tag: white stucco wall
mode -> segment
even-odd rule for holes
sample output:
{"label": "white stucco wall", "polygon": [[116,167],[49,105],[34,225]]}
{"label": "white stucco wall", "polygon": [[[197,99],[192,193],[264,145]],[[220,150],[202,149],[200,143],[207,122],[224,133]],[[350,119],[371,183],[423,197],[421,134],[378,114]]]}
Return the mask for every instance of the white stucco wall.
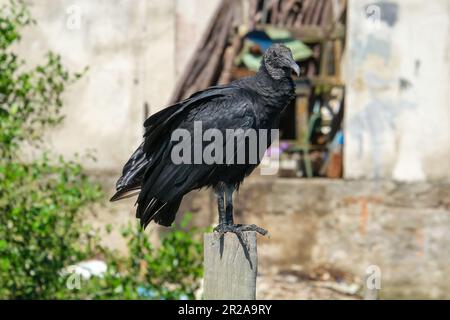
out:
{"label": "white stucco wall", "polygon": [[383,1],[349,0],[347,26],[346,71],[345,150],[345,178],[392,179],[402,181],[431,180],[450,180],[450,43],[450,0],[423,1],[417,0],[399,0]]}
{"label": "white stucco wall", "polygon": [[149,102],[151,114],[166,106],[177,79],[196,46],[219,1],[215,0],[171,0],[165,1],[145,0],[28,0],[31,11],[38,24],[25,30],[23,39],[16,50],[31,64],[41,62],[45,53],[50,50],[60,54],[69,70],[80,71],[86,66],[90,68],[86,76],[70,88],[65,96],[65,108],[66,120],[62,126],[52,131],[48,139],[50,149],[69,157],[76,152],[82,154],[87,150],[93,150],[98,160],[95,164],[88,160],[85,164],[88,169],[117,172],[140,142],[143,132],[142,125],[144,114],[143,108],[144,102]]}

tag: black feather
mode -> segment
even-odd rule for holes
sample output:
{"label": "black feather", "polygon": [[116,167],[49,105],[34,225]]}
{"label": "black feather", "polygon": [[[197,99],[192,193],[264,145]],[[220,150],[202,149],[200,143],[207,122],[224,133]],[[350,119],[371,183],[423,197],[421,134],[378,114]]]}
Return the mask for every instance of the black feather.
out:
{"label": "black feather", "polygon": [[[227,85],[211,87],[196,93],[187,99],[166,108],[145,120],[145,140],[133,154],[123,169],[122,175],[116,184],[117,192],[111,200],[121,199],[131,192],[139,191],[136,214],[144,228],[152,221],[165,226],[171,225],[184,195],[192,190],[204,187],[214,187],[221,183],[232,184],[238,187],[246,176],[252,172],[258,164],[235,164],[231,165],[221,164],[174,164],[171,159],[171,152],[175,143],[171,141],[171,133],[178,128],[185,129],[192,133],[195,121],[202,121],[203,131],[214,127],[224,133],[226,129],[272,129],[278,127],[279,116],[282,110],[295,95],[294,84],[287,67],[293,61],[289,49],[278,46],[266,54],[261,68],[255,76],[241,79]],[[245,142],[235,146],[235,153],[238,148],[247,148]]]}

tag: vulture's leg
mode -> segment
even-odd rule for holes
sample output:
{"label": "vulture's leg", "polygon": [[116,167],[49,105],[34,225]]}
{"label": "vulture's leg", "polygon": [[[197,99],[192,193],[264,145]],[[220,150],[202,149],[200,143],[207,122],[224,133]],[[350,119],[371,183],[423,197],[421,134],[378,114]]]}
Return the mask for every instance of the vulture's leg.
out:
{"label": "vulture's leg", "polygon": [[226,218],[225,223],[228,225],[234,225],[233,212],[233,194],[235,190],[235,187],[231,185],[226,185],[225,188],[225,192],[226,212]]}
{"label": "vulture's leg", "polygon": [[[216,195],[218,195],[219,221],[219,225],[214,228],[214,231],[218,232],[221,236],[227,232],[231,232],[236,234],[242,240],[242,232],[247,231],[254,231],[266,236],[268,232],[264,229],[259,227],[254,224],[249,225],[241,224],[234,224],[233,213],[233,199],[232,195],[235,190],[235,185],[227,185],[222,189],[221,187],[221,192],[218,192],[216,187]],[[223,204],[223,193],[225,193],[225,209],[224,211]]]}
{"label": "vulture's leg", "polygon": [[214,189],[217,199],[218,206],[219,220],[219,225],[222,224],[224,224],[226,220],[226,216],[224,198],[224,190],[222,186],[219,186]]}

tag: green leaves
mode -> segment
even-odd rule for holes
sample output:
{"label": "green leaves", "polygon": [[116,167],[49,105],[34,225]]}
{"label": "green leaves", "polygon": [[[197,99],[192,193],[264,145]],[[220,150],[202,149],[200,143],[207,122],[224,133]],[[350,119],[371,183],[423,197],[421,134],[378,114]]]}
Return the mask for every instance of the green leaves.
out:
{"label": "green leaves", "polygon": [[0,298],[53,298],[61,288],[60,270],[67,265],[88,257],[91,252],[83,243],[87,237],[82,231],[81,210],[91,203],[98,200],[102,194],[99,186],[88,180],[79,164],[47,153],[31,161],[26,162],[20,160],[19,146],[21,142],[38,143],[42,136],[43,130],[60,122],[62,118],[59,112],[62,107],[62,95],[67,85],[78,79],[80,75],[73,75],[64,68],[58,55],[48,52],[43,64],[27,69],[23,61],[11,50],[11,46],[20,39],[20,29],[34,23],[23,2],[11,1],[0,8],[0,258]]}
{"label": "green leaves", "polygon": [[61,290],[59,272],[64,267],[88,257],[89,252],[82,244],[86,235],[81,233],[82,227],[82,221],[79,213],[82,208],[100,198],[102,194],[99,186],[90,182],[87,178],[80,173],[79,165],[69,161],[60,160],[56,163],[45,156],[30,163],[17,163],[10,161],[0,160],[0,170],[2,177],[0,181],[0,250],[1,254],[0,269],[0,283],[11,283],[3,289],[9,289],[1,298],[53,298],[57,290]]}
{"label": "green leaves", "polygon": [[[147,233],[138,226],[128,225],[121,234],[127,239],[128,255],[122,255],[101,246],[96,233],[82,223],[80,210],[102,196],[99,186],[91,183],[83,173],[79,164],[62,159],[52,160],[50,155],[46,154],[41,158],[29,164],[0,161],[0,265],[0,298],[18,298],[41,299],[54,298],[69,299],[167,299],[194,298],[194,293],[198,289],[202,272],[202,257],[201,232],[194,228],[188,229],[189,215],[181,222],[182,229],[175,227],[162,235],[160,245],[154,248]],[[100,257],[108,264],[108,270],[103,278],[93,278],[83,281],[80,290],[69,290],[66,286],[66,278],[60,275],[61,270],[69,265],[94,257]],[[111,232],[113,227],[105,226]]]}
{"label": "green leaves", "polygon": [[[124,255],[102,248],[103,255],[108,267],[106,274],[101,278],[92,278],[83,282],[80,291],[74,292],[72,298],[97,299],[195,299],[195,291],[199,288],[203,270],[202,265],[202,257],[201,232],[194,228],[182,230],[177,227],[173,227],[161,236],[161,244],[155,248],[150,241],[148,236],[137,223],[134,227],[131,223],[121,231],[127,242],[128,254]],[[190,219],[190,215],[185,215],[183,223],[186,227]]]}
{"label": "green leaves", "polygon": [[46,128],[58,125],[64,119],[60,112],[63,105],[62,95],[67,86],[79,79],[87,70],[77,73],[71,73],[63,66],[60,55],[50,52],[44,57],[44,63],[28,69],[23,60],[19,59],[15,53],[11,51],[11,46],[20,39],[20,29],[34,23],[25,5],[20,1],[10,1],[10,5],[3,5],[0,9],[0,147],[0,157],[12,157],[17,156],[19,144],[23,141],[32,142],[40,142],[43,132]]}
{"label": "green leaves", "polygon": [[[66,299],[70,298],[85,299],[169,299],[192,298],[199,285],[202,272],[202,247],[199,240],[200,234],[194,229],[186,230],[189,218],[182,223],[183,230],[175,229],[163,235],[161,245],[154,249],[147,235],[138,227],[129,226],[122,232],[128,243],[129,254],[124,256],[101,246],[98,234],[82,222],[81,213],[86,207],[102,198],[100,186],[89,179],[78,161],[68,161],[62,157],[46,152],[31,161],[21,161],[19,146],[24,142],[43,148],[41,141],[44,130],[60,123],[64,119],[60,113],[63,103],[62,97],[66,87],[81,77],[87,70],[73,74],[63,67],[60,56],[49,52],[41,65],[26,69],[24,62],[11,51],[11,45],[20,39],[20,29],[34,23],[22,2],[11,1],[9,5],[0,8],[0,299]],[[74,291],[67,287],[67,277],[61,275],[61,270],[75,263],[99,256],[107,262],[108,270],[103,278],[93,278],[82,281],[80,288]],[[112,227],[107,225],[107,231],[112,233]]]}
{"label": "green leaves", "polygon": [[10,0],[9,4],[5,4],[0,7],[0,50],[4,50],[20,39],[20,28],[34,23],[27,8],[22,1],[18,1]]}
{"label": "green leaves", "polygon": [[41,140],[43,131],[49,127],[58,125],[64,119],[60,112],[63,105],[63,94],[67,86],[78,80],[86,72],[87,68],[79,73],[71,73],[63,66],[60,56],[52,52],[47,53],[42,64],[30,68],[12,51],[12,47],[20,38],[20,30],[35,23],[23,1],[10,0],[9,4],[5,4],[0,7],[0,158],[13,158],[18,156],[20,143],[25,141],[32,144],[38,144]]}
{"label": "green leaves", "polygon": [[24,70],[23,62],[17,62],[17,58],[13,53],[3,52],[0,56],[0,78],[0,107],[2,111],[0,115],[0,143],[2,143],[2,156],[9,156],[16,155],[20,141],[39,142],[45,129],[60,124],[63,118],[60,112],[63,105],[62,95],[66,87],[81,77],[84,73],[71,74],[62,66],[61,57],[51,52],[47,54],[45,63],[29,70]]}

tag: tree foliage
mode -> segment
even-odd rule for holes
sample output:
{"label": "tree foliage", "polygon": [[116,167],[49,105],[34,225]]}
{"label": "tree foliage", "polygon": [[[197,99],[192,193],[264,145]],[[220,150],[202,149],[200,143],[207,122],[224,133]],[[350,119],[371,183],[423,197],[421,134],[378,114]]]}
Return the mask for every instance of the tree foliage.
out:
{"label": "tree foliage", "polygon": [[[123,256],[102,247],[95,233],[83,223],[81,211],[102,197],[100,186],[89,179],[78,161],[69,161],[47,150],[33,160],[25,161],[21,156],[21,147],[25,144],[31,144],[44,150],[43,131],[62,123],[63,94],[67,86],[78,80],[86,70],[80,73],[73,73],[65,68],[59,55],[50,52],[46,55],[42,64],[31,67],[14,52],[13,47],[21,38],[21,28],[32,27],[35,23],[23,2],[11,1],[0,8],[0,299],[18,298],[37,299],[60,298],[193,298],[193,293],[198,287],[201,270],[201,247],[193,232],[176,230],[167,234],[158,249],[154,248],[140,228],[128,227],[124,235],[128,240],[129,255]],[[67,277],[60,272],[66,267],[82,260],[99,256],[106,260],[109,267],[104,277],[83,281],[82,287],[71,291],[67,286]]]}

